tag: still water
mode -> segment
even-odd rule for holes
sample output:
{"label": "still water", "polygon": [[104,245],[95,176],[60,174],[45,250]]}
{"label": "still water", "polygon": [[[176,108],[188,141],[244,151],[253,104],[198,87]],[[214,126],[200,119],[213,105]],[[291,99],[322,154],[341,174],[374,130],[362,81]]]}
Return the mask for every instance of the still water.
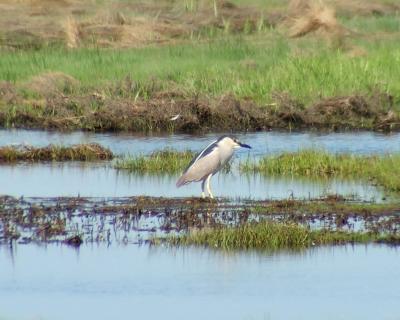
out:
{"label": "still water", "polygon": [[[208,134],[200,136],[181,134],[157,136],[148,136],[123,133],[97,133],[77,132],[65,133],[46,131],[22,130],[4,130],[0,131],[0,146],[14,144],[27,144],[35,146],[44,146],[51,143],[65,145],[96,142],[111,149],[115,154],[148,154],[154,151],[169,147],[179,150],[190,149],[194,151],[198,151],[223,134]],[[373,154],[395,152],[400,152],[400,132],[390,135],[368,132],[328,133],[324,134],[305,132],[272,132],[243,133],[235,134],[240,140],[252,146],[251,153],[243,152],[238,154],[245,157],[249,156],[256,156],[287,151],[295,151],[306,148],[318,148],[337,153]]]}
{"label": "still water", "polygon": [[[0,165],[0,193],[17,197],[23,196],[30,197],[80,196],[91,197],[116,197],[145,195],[150,196],[176,197],[191,196],[200,196],[201,190],[201,183],[193,183],[178,189],[175,185],[179,175],[142,175],[132,174],[126,171],[113,169],[110,165],[99,164],[65,163],[52,163],[48,164],[34,164]],[[259,199],[286,199],[290,197],[301,199],[315,198],[329,194],[338,194],[370,201],[380,201],[383,197],[383,191],[362,181],[347,181],[336,179],[311,180],[288,177],[265,177],[258,175],[241,175],[236,172],[228,174],[217,174],[211,179],[212,188],[214,195],[220,197]]]}
{"label": "still water", "polygon": [[195,248],[182,249],[154,248],[143,246],[83,246],[78,250],[56,245],[39,246],[31,245],[20,245],[12,248],[0,245],[0,319],[57,319],[61,320],[80,319],[190,319],[194,320],[215,319],[245,320],[250,319],[350,319],[354,320],[383,319],[400,319],[400,250],[386,246],[369,245],[321,247],[295,254],[287,253],[270,254],[250,252],[232,253]]}
{"label": "still water", "polygon": [[[142,195],[175,197],[188,196],[198,196],[200,192],[200,184],[192,184],[178,189],[174,186],[178,175],[166,176],[155,176],[131,174],[125,171],[114,170],[110,164],[51,163],[30,165],[24,164],[0,166],[0,193],[15,196],[88,196],[105,197]],[[259,175],[241,175],[237,172],[227,175],[222,174],[214,177],[212,181],[213,190],[216,196],[225,197],[263,199],[278,199],[292,197],[301,199],[312,198],[334,193],[346,196],[353,195],[362,200],[374,200],[378,201],[384,197],[382,191],[361,181],[327,180],[310,180],[282,177],[263,177]],[[241,140],[252,145],[253,149],[249,151],[242,150],[237,153],[234,159],[237,163],[240,159],[255,158],[266,154],[310,148],[320,148],[332,152],[345,152],[359,154],[379,154],[391,152],[400,152],[400,134],[386,135],[368,132],[319,134],[307,132],[261,132],[257,133],[236,134]],[[200,136],[182,135],[147,136],[130,134],[73,132],[69,133],[23,130],[0,130],[0,145],[26,144],[36,146],[44,146],[51,143],[65,145],[96,142],[108,147],[116,154],[146,154],[169,147],[179,150],[189,149],[197,151],[222,134],[209,134]]]}

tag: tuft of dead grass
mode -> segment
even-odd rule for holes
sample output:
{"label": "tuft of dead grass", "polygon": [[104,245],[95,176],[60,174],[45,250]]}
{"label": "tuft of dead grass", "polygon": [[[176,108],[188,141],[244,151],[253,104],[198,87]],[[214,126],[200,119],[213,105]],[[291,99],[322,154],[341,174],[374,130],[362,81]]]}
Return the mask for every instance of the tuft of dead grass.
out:
{"label": "tuft of dead grass", "polygon": [[74,88],[78,87],[79,82],[71,76],[60,72],[49,72],[47,73],[41,74],[32,78],[28,81],[22,85],[22,88],[29,91],[37,93],[42,96],[47,97],[56,95],[57,93],[68,92],[72,92]]}
{"label": "tuft of dead grass", "polygon": [[63,146],[50,145],[46,147],[40,147],[38,148],[30,146],[10,146],[0,147],[0,163],[5,163],[19,161],[30,161],[34,162],[39,161],[82,161],[105,160],[110,160],[113,158],[113,154],[109,149],[105,148],[100,145],[95,143],[89,144],[80,144],[67,147]]}
{"label": "tuft of dead grass", "polygon": [[80,38],[80,34],[79,25],[73,17],[69,16],[66,21],[64,26],[65,30],[65,38],[66,44],[68,48],[76,48],[79,46]]}
{"label": "tuft of dead grass", "polygon": [[291,10],[294,11],[293,7],[298,9],[297,11],[291,19],[292,21],[289,32],[289,36],[294,38],[301,37],[314,32],[319,31],[323,32],[326,36],[338,36],[342,37],[349,34],[348,30],[338,22],[336,15],[336,10],[330,6],[308,1],[301,1],[295,0]]}

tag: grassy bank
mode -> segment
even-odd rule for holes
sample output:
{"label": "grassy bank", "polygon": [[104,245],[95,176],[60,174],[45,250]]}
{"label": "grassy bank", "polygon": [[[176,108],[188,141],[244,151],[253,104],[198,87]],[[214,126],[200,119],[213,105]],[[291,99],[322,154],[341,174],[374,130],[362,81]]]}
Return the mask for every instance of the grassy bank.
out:
{"label": "grassy bank", "polygon": [[[394,1],[369,0],[361,5],[356,1],[327,1],[326,5],[317,8],[306,1],[301,6],[298,1],[189,1],[179,2],[163,1],[144,3],[140,1],[102,1],[89,5],[84,1],[65,0],[62,7],[46,2],[46,9],[40,5],[34,15],[28,3],[0,7],[12,21],[0,19],[0,127],[16,127],[66,129],[192,132],[218,130],[261,130],[269,128],[310,128],[400,130],[400,44],[399,5]],[[183,116],[172,124],[170,118],[178,113]]]}
{"label": "grassy bank", "polygon": [[64,146],[50,145],[46,147],[18,146],[10,146],[0,147],[0,163],[7,163],[19,161],[28,161],[32,162],[43,161],[84,161],[105,160],[109,160],[113,158],[113,154],[110,150],[95,143],[90,144],[81,144],[69,146]]}
{"label": "grassy bank", "polygon": [[185,235],[170,237],[165,240],[170,244],[175,245],[193,245],[230,250],[237,249],[262,249],[260,250],[301,249],[318,245],[329,245],[379,242],[386,243],[399,243],[400,239],[399,235],[380,235],[375,233],[320,230],[311,230],[293,223],[278,223],[267,221],[257,223],[248,223],[238,227],[225,227],[195,231],[189,233]]}
{"label": "grassy bank", "polygon": [[376,156],[363,156],[344,154],[333,154],[320,150],[304,150],[294,153],[284,153],[279,155],[267,156],[257,162],[251,161],[244,162],[240,164],[241,171],[251,173],[251,172],[269,175],[288,175],[319,178],[324,177],[336,177],[356,179],[361,179],[381,185],[387,190],[396,192],[400,191],[400,154]]}

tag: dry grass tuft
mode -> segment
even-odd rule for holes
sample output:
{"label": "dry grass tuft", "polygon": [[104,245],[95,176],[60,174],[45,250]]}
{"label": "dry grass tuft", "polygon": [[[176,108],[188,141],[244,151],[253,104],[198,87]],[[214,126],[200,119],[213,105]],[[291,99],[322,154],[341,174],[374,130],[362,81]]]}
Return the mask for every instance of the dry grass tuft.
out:
{"label": "dry grass tuft", "polygon": [[343,36],[347,35],[349,33],[347,29],[342,26],[337,20],[336,16],[336,12],[334,8],[329,6],[308,2],[306,5],[305,1],[300,1],[296,0],[296,5],[299,9],[297,15],[293,18],[289,33],[290,37],[296,38],[297,37],[301,37],[317,31],[321,31],[328,35]]}
{"label": "dry grass tuft", "polygon": [[80,30],[79,25],[74,18],[70,16],[67,19],[64,26],[65,32],[65,38],[66,44],[68,48],[76,48],[79,46],[80,38]]}
{"label": "dry grass tuft", "polygon": [[46,97],[53,96],[60,92],[70,92],[79,85],[79,81],[68,75],[61,72],[49,72],[47,73],[41,74],[30,79],[29,81],[22,85],[22,88],[31,91],[35,92],[41,95]]}
{"label": "dry grass tuft", "polygon": [[64,146],[50,145],[46,147],[18,146],[8,146],[0,147],[0,163],[5,163],[19,161],[80,161],[108,160],[112,159],[114,155],[110,150],[95,143],[89,144],[79,144],[66,147]]}

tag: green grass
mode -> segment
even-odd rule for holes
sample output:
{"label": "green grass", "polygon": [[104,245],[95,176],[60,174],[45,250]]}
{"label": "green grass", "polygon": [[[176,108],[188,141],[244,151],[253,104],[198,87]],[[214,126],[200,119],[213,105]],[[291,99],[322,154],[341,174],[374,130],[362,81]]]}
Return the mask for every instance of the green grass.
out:
{"label": "green grass", "polygon": [[167,174],[181,173],[187,165],[188,165],[195,154],[191,151],[178,152],[171,149],[166,149],[161,151],[155,152],[149,156],[142,155],[136,156],[131,156],[114,160],[114,167],[117,169],[123,169],[138,173]]}
{"label": "green grass", "polygon": [[[149,98],[154,91],[167,90],[179,88],[189,95],[203,94],[212,97],[217,97],[229,92],[240,98],[248,97],[260,103],[269,103],[273,92],[287,92],[299,101],[308,104],[325,97],[358,93],[370,94],[373,88],[393,94],[396,100],[400,100],[400,41],[367,41],[363,44],[369,55],[350,59],[346,52],[329,48],[319,42],[308,39],[289,40],[272,32],[270,34],[245,37],[238,36],[206,43],[191,43],[183,45],[134,49],[107,50],[82,48],[70,51],[64,49],[50,48],[37,51],[20,51],[14,52],[0,51],[0,79],[20,84],[33,76],[51,71],[59,71],[72,76],[80,82],[79,91],[101,90],[109,94],[115,94],[115,87],[128,76],[134,81],[134,87],[128,94],[136,97]],[[247,67],[245,62],[250,60],[255,63],[255,67]]]}
{"label": "green grass", "polygon": [[[239,163],[239,168],[240,172],[245,174],[252,173],[258,173],[266,175],[278,175],[285,176],[290,175],[299,177],[318,178],[324,178],[335,177],[351,179],[362,179],[369,183],[375,183],[382,186],[388,191],[400,192],[400,154],[375,155],[371,156],[344,154],[334,154],[321,150],[316,150],[310,149],[297,152],[266,156],[259,160],[248,159]],[[114,167],[118,169],[124,169],[138,173],[165,174],[173,174],[182,172],[196,154],[191,151],[180,152],[172,149],[166,149],[154,153],[149,156],[142,155],[125,157],[115,160]],[[231,169],[231,163],[223,170],[228,173]]]}
{"label": "green grass", "polygon": [[264,250],[301,249],[316,245],[330,245],[352,243],[385,242],[392,243],[398,243],[400,239],[397,235],[379,235],[375,233],[320,230],[312,230],[294,223],[279,223],[267,221],[256,223],[248,223],[238,227],[223,227],[212,229],[206,229],[197,231],[193,231],[185,235],[169,237],[165,240],[172,245],[190,245],[203,246],[228,250],[239,249],[260,249]]}
{"label": "green grass", "polygon": [[[145,155],[129,156],[117,159],[114,162],[114,168],[128,170],[136,173],[165,174],[171,174],[182,173],[196,154],[192,151],[188,150],[184,151],[176,151],[176,150],[167,148],[163,150],[155,152],[148,156]],[[221,172],[228,173],[231,169],[231,164],[227,163]]]}
{"label": "green grass", "polygon": [[389,191],[400,191],[400,154],[385,155],[377,156],[367,156],[343,154],[333,154],[320,150],[305,150],[293,153],[284,153],[279,155],[267,156],[257,162],[249,160],[240,164],[241,172],[256,172],[271,175],[287,175],[313,177],[328,177],[337,176],[343,178],[361,179],[373,181],[382,186]]}

